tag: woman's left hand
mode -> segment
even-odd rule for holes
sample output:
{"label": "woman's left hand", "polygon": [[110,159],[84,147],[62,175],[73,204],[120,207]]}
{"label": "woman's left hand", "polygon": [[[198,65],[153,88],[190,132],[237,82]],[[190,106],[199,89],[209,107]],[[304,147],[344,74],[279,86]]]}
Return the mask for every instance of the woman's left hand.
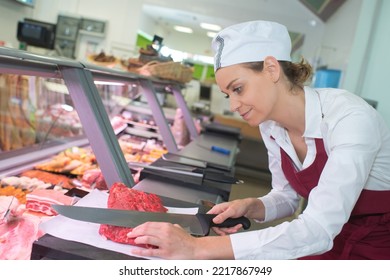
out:
{"label": "woman's left hand", "polygon": [[128,237],[133,238],[136,244],[144,244],[151,245],[151,248],[137,248],[132,250],[131,253],[138,256],[149,257],[157,257],[167,259],[195,259],[196,238],[192,236],[181,227],[175,224],[159,222],[148,222],[134,228],[128,235]]}

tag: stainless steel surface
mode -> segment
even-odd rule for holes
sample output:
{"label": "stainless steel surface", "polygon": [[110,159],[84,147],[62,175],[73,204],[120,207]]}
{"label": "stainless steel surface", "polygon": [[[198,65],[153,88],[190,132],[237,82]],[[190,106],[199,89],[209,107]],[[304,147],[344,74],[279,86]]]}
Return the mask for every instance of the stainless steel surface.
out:
{"label": "stainless steel surface", "polygon": [[[48,65],[52,65],[65,66],[75,68],[84,68],[80,62],[62,57],[52,57],[35,54],[25,51],[19,50],[12,48],[0,47],[0,57],[7,57],[11,59],[22,61],[26,61],[32,64],[34,63],[34,68],[40,68],[38,62],[43,66]],[[15,64],[19,64],[16,61]]]}
{"label": "stainless steel surface", "polygon": [[[210,164],[210,163],[226,170],[230,170],[234,167],[236,158],[238,151],[237,147],[239,142],[233,138],[222,136],[224,135],[217,135],[205,134],[203,133],[191,142],[183,149],[176,154],[178,154],[190,158],[204,161]],[[230,155],[227,155],[212,151],[211,148],[214,145],[218,145],[218,146],[231,151]]]}
{"label": "stainless steel surface", "polygon": [[194,188],[192,185],[188,186],[188,184],[191,184],[190,180],[187,184],[183,182],[169,182],[159,179],[145,178],[138,183],[132,188],[165,197],[168,197],[183,201],[197,204],[201,204],[201,201],[209,201],[216,204],[224,201],[220,194],[210,192],[204,189]]}
{"label": "stainless steel surface", "polygon": [[179,155],[171,153],[167,153],[162,155],[162,159],[165,161],[170,162],[181,164],[191,166],[202,168],[206,168],[207,167],[207,163],[205,161],[193,159],[187,157],[182,155]]}
{"label": "stainless steel surface", "polygon": [[127,162],[129,167],[135,167],[144,168],[152,170],[161,171],[178,174],[189,176],[198,177],[203,177],[203,174],[192,172],[194,168],[184,166],[180,167],[168,167],[154,166],[149,164],[138,162]]}

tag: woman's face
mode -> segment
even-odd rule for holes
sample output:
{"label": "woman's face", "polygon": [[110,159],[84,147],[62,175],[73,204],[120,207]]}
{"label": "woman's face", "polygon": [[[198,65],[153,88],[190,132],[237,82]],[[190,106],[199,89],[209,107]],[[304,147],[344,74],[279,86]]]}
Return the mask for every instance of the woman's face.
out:
{"label": "woman's face", "polygon": [[221,91],[226,94],[226,98],[229,98],[230,104],[230,110],[233,112],[238,112],[243,119],[251,126],[257,126],[261,123],[272,118],[272,112],[278,97],[275,85],[266,69],[261,72],[256,72],[239,64],[220,68],[215,75],[217,84],[218,84]]}

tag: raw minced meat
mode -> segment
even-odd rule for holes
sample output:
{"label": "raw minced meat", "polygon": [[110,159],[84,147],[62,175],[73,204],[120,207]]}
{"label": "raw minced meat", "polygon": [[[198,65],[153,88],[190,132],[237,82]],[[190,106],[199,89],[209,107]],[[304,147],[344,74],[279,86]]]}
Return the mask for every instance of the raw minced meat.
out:
{"label": "raw minced meat", "polygon": [[[137,211],[154,212],[167,212],[167,209],[163,205],[161,200],[158,196],[154,194],[150,194],[130,188],[122,183],[116,183],[111,187],[108,199],[108,208],[116,209]],[[99,229],[99,234],[115,242],[134,245],[143,246],[134,243],[134,239],[127,237],[127,233],[131,232],[132,228],[109,225],[101,225]]]}

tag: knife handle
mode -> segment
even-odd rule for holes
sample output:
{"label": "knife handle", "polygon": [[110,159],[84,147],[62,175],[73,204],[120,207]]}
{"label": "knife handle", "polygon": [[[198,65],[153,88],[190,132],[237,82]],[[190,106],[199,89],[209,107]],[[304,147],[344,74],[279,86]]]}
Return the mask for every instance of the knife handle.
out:
{"label": "knife handle", "polygon": [[[238,224],[242,224],[242,225],[245,230],[250,228],[251,224],[250,220],[247,218],[243,216],[242,217],[236,218],[229,218],[224,221],[224,222],[217,224],[211,221],[210,226],[211,227],[221,227],[219,228],[226,227],[232,227],[237,225]],[[212,215],[214,219],[214,217],[217,215]]]}

